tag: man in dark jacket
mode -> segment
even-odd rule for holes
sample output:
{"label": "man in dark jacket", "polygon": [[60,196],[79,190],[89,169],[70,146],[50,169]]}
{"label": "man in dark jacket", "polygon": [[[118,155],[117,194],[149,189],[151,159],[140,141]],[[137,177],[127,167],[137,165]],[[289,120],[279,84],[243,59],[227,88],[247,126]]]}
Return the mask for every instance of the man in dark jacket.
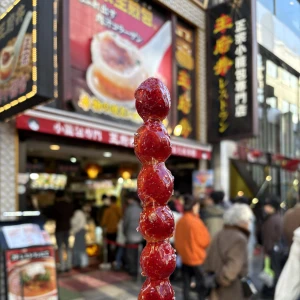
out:
{"label": "man in dark jacket", "polygon": [[[71,268],[71,260],[70,253],[71,253],[69,245],[70,227],[70,221],[72,217],[73,213],[73,206],[69,200],[66,196],[64,191],[57,191],[56,196],[55,203],[53,209],[53,217],[56,223],[56,228],[55,233],[56,239],[59,255],[60,267],[59,269],[61,272],[66,271]],[[67,256],[64,256],[64,246],[66,251]],[[66,260],[63,258],[66,257]]]}
{"label": "man in dark jacket", "polygon": [[128,194],[127,199],[127,207],[125,211],[123,222],[123,230],[126,241],[127,246],[126,251],[126,260],[129,274],[136,277],[138,270],[138,247],[140,243],[141,243],[143,239],[141,235],[137,230],[139,223],[140,214],[142,211],[139,200],[136,193],[133,192]]}
{"label": "man in dark jacket", "polygon": [[272,288],[268,288],[267,286],[264,286],[262,292],[262,296],[268,299],[271,298],[273,299],[276,284],[280,275],[282,268],[282,256],[281,251],[283,250],[283,246],[281,242],[282,232],[282,218],[280,214],[280,200],[274,196],[269,196],[265,201],[264,206],[265,220],[262,226],[262,239],[263,247],[265,255],[269,256],[271,261],[271,267],[274,272],[274,283]]}

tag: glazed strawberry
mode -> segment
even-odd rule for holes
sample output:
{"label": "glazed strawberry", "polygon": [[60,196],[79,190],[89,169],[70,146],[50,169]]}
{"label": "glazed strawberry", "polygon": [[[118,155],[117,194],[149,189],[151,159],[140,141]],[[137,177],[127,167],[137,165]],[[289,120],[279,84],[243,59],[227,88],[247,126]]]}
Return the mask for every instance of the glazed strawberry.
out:
{"label": "glazed strawberry", "polygon": [[144,208],[144,209],[140,216],[140,220],[139,231],[148,242],[162,241],[168,238],[173,235],[174,227],[174,218],[172,213],[170,209],[166,206],[152,206]]}
{"label": "glazed strawberry", "polygon": [[159,79],[155,78],[149,78],[142,83],[135,92],[136,106],[137,111],[144,121],[146,121],[151,118],[151,119],[155,119],[162,120],[166,118],[170,109],[171,101],[169,92],[167,88]]}
{"label": "glazed strawberry", "polygon": [[152,279],[166,279],[172,274],[175,269],[176,265],[176,256],[174,250],[168,241],[162,241],[164,242],[148,243],[144,249],[143,249],[140,260],[142,270],[144,274]]}
{"label": "glazed strawberry", "polygon": [[176,265],[176,257],[175,252],[169,242],[174,230],[174,218],[172,213],[166,205],[173,192],[173,183],[174,179],[170,172],[166,167],[164,162],[171,154],[171,150],[170,138],[161,121],[167,116],[170,108],[170,96],[168,91],[164,84],[155,78],[150,78],[139,86],[135,93],[136,103],[136,108],[139,114],[145,122],[138,130],[135,136],[134,143],[135,153],[143,165],[142,169],[138,177],[138,194],[143,204],[143,211],[140,216],[139,230],[147,241],[147,245],[141,253],[140,262],[143,274],[149,278],[145,281],[138,299],[141,300],[171,300],[175,299],[174,292],[168,279],[174,270]]}
{"label": "glazed strawberry", "polygon": [[144,282],[141,291],[139,295],[138,300],[173,300],[175,299],[175,295],[169,280],[168,279],[162,280],[156,280],[152,281],[148,279]]}
{"label": "glazed strawberry", "polygon": [[141,171],[138,176],[137,182],[138,188],[138,195],[142,202],[144,206],[151,205],[155,202],[158,205],[166,205],[171,196],[173,192],[173,183],[174,179],[170,172],[166,167],[164,163],[160,163],[153,165],[144,165]]}
{"label": "glazed strawberry", "polygon": [[143,164],[147,164],[148,163],[152,164],[156,162],[164,162],[171,154],[172,149],[171,147],[170,138],[163,124],[159,121],[150,119],[142,126],[138,130],[134,138],[135,152],[136,155]]}

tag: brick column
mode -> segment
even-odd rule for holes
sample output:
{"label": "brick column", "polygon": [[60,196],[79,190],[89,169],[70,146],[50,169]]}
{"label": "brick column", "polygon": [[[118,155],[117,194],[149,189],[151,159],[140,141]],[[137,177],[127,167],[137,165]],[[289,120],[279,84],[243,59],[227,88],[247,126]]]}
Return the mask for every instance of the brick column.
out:
{"label": "brick column", "polygon": [[16,129],[13,123],[0,123],[0,219],[3,219],[2,212],[9,211],[16,211],[17,207],[16,178],[17,178],[17,165],[18,143],[17,138]]}

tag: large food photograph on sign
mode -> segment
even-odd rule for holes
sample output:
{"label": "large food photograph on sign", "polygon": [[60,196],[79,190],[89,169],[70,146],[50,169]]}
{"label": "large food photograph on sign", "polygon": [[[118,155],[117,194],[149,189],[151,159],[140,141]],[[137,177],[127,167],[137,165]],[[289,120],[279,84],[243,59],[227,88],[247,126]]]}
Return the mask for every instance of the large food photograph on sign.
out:
{"label": "large food photograph on sign", "polygon": [[41,247],[34,247],[30,248],[9,250],[6,252],[7,264],[7,277],[8,299],[13,300],[57,300],[58,296],[56,272],[54,257],[54,251],[52,247],[46,246]]}
{"label": "large food photograph on sign", "polygon": [[6,17],[0,20],[0,110],[6,109],[5,104],[13,100],[16,100],[16,104],[23,99],[17,99],[32,90],[32,69],[33,65],[32,58],[32,34],[33,26],[32,21],[33,15],[31,1],[17,4],[12,11],[9,12]]}
{"label": "large food photograph on sign", "polygon": [[75,0],[70,3],[70,47],[72,71],[73,105],[77,111],[113,121],[121,121],[130,124],[138,124],[142,122],[134,107],[134,92],[138,85],[147,78],[153,76],[160,78],[171,89],[171,22],[148,4],[129,0],[117,1],[99,1],[95,3],[88,1]]}

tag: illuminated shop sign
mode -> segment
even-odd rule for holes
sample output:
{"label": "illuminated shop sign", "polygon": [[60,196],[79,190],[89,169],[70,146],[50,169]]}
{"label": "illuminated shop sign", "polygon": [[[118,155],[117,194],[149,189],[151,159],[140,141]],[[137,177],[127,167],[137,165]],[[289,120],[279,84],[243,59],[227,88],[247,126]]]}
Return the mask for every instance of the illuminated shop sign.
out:
{"label": "illuminated shop sign", "polygon": [[208,55],[209,59],[208,68],[208,117],[209,121],[208,130],[208,138],[210,142],[216,142],[223,139],[237,139],[249,137],[254,135],[256,131],[256,115],[257,111],[256,106],[257,102],[256,95],[256,41],[253,28],[255,25],[253,8],[250,0],[243,0],[238,3],[228,2],[212,8],[209,13],[209,34]]}

